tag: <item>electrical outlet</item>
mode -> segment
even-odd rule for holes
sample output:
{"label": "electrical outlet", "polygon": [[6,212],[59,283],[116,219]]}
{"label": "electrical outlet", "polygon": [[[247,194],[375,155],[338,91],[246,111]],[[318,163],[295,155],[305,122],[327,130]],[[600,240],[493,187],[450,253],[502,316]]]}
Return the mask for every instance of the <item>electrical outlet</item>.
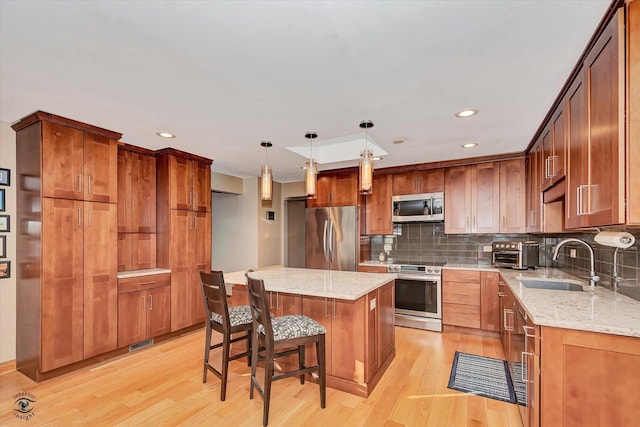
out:
{"label": "electrical outlet", "polygon": [[492,252],[492,246],[490,245],[483,245],[483,252],[487,253],[488,252]]}
{"label": "electrical outlet", "polygon": [[575,249],[570,249],[570,257],[575,259],[576,257],[577,259],[577,250]]}

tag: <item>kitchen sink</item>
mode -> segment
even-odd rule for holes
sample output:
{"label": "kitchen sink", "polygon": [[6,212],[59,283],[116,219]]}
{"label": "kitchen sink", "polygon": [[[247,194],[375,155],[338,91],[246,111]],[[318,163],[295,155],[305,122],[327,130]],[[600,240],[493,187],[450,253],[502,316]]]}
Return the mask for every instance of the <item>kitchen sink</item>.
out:
{"label": "kitchen sink", "polygon": [[579,284],[566,281],[552,280],[534,280],[518,279],[522,285],[528,288],[547,289],[552,290],[575,291],[583,291],[583,287]]}

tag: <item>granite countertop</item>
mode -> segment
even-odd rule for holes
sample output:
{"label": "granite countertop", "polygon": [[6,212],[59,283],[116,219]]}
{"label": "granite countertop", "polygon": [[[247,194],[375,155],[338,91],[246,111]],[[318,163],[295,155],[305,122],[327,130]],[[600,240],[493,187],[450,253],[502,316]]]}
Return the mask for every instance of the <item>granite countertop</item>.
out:
{"label": "granite countertop", "polygon": [[[534,323],[538,325],[596,332],[636,337],[640,337],[640,302],[600,286],[592,288],[588,285],[588,281],[578,278],[555,268],[539,268],[535,270],[524,270],[498,269],[501,275]],[[583,285],[583,291],[564,291],[526,288],[519,282],[519,278],[553,279],[568,280]]]}
{"label": "granite countertop", "polygon": [[128,278],[145,276],[159,274],[166,274],[171,273],[171,269],[157,268],[152,268],[148,269],[132,270],[117,272],[117,278],[120,279]]}
{"label": "granite countertop", "polygon": [[[378,288],[396,278],[396,274],[372,273],[366,273],[346,271],[337,271],[310,269],[277,267],[257,270],[251,273],[252,277],[263,279],[267,291],[272,291],[292,294],[323,297],[348,300],[355,300]],[[225,283],[246,285],[244,271],[224,273]]]}

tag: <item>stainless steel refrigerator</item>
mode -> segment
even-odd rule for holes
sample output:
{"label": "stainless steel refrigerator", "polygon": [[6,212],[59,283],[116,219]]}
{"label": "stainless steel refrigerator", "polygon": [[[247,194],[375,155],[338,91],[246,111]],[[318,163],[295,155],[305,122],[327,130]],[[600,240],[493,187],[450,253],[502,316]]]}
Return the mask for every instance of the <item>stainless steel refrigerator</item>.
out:
{"label": "stainless steel refrigerator", "polygon": [[357,271],[357,251],[359,235],[358,230],[358,212],[356,206],[347,206],[343,207],[306,208],[305,240],[306,268],[351,271]]}

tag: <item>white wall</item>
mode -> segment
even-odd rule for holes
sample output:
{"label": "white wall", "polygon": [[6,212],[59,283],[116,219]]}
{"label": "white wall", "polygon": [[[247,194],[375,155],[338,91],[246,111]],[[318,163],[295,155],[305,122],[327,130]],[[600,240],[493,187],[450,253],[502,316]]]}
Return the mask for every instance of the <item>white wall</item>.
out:
{"label": "white wall", "polygon": [[5,199],[6,211],[0,214],[10,215],[11,232],[2,234],[7,236],[7,258],[1,260],[11,260],[11,277],[7,279],[0,279],[0,363],[16,359],[16,276],[17,262],[15,257],[16,249],[16,189],[16,152],[15,133],[8,123],[0,121],[0,168],[10,169],[11,186],[0,186],[0,188],[5,190]]}
{"label": "white wall", "polygon": [[212,193],[212,269],[217,269],[228,272],[244,270],[258,267],[258,247],[257,243],[258,225],[256,218],[258,211],[258,178],[244,178],[243,187],[243,194],[239,195],[219,193]]}
{"label": "white wall", "polygon": [[[263,267],[283,264],[281,254],[283,214],[281,196],[281,190],[282,184],[273,181],[272,200],[268,201],[261,200],[259,190],[257,196],[259,207],[256,213],[257,217],[257,221],[258,233],[256,237],[256,243],[258,246],[258,267]],[[268,211],[273,211],[275,214],[275,220],[267,220],[266,216]],[[258,180],[258,186],[260,186],[260,180]]]}

